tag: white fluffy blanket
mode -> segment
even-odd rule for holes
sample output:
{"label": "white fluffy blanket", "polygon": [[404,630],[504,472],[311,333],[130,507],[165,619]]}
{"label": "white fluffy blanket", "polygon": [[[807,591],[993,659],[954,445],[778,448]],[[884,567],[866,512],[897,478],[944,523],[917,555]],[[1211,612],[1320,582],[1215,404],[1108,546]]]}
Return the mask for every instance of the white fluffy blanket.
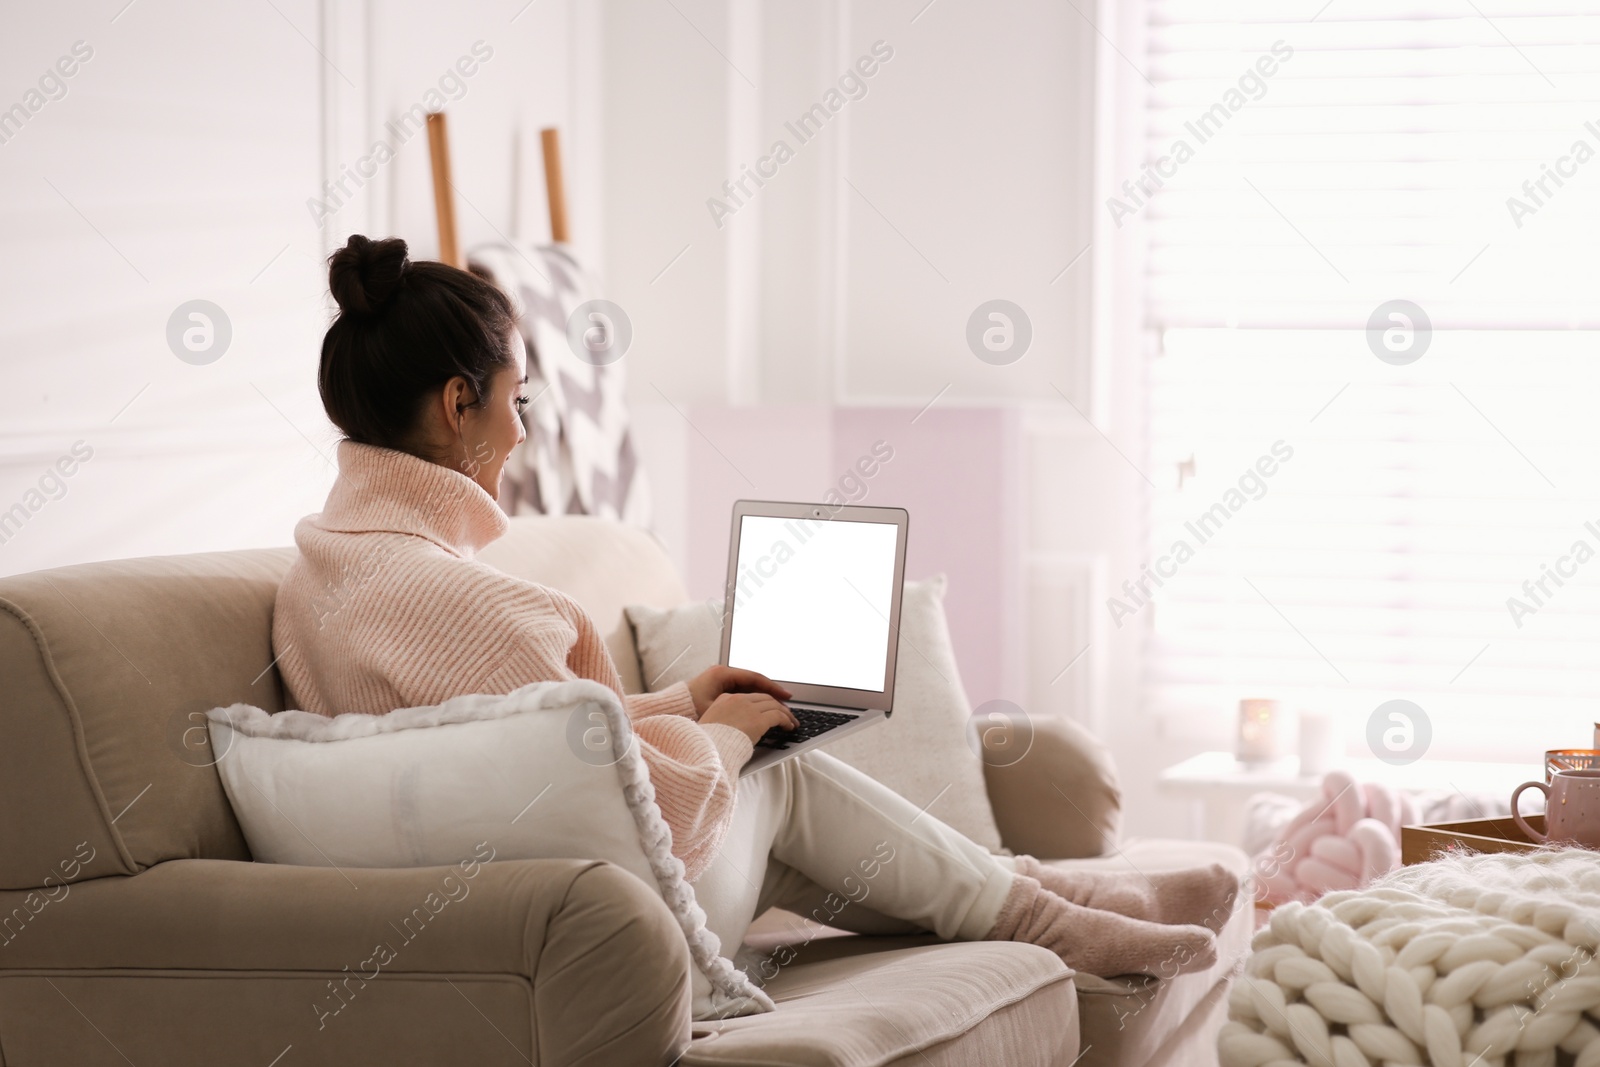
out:
{"label": "white fluffy blanket", "polygon": [[1257,933],[1246,972],[1235,984],[1230,997],[1230,1019],[1218,1037],[1221,1067],[1257,1067],[1303,1063],[1327,1067],[1370,1067],[1379,1063],[1466,1067],[1600,1067],[1600,962],[1600,852],[1552,849],[1530,854],[1475,855],[1406,867],[1363,890],[1332,892],[1313,905],[1291,903],[1275,909],[1269,925]]}

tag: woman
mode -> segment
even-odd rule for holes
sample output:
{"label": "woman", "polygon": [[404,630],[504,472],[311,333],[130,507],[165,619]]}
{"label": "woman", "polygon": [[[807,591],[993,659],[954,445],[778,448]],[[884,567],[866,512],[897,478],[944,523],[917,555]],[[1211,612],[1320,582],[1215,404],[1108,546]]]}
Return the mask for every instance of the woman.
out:
{"label": "woman", "polygon": [[657,694],[626,696],[600,636],[582,608],[564,594],[478,563],[473,555],[509,528],[496,502],[505,458],[523,439],[524,345],[505,294],[470,273],[432,262],[409,263],[404,242],[355,236],[330,259],[330,288],[341,310],[323,342],[318,386],[329,417],[346,435],[338,449],[340,473],[323,511],[299,522],[295,534],[300,553],[277,594],[273,628],[274,652],[294,703],[310,712],[380,714],[472,693],[507,693],[529,682],[583,677],[604,683],[625,701],[674,844],[715,930],[736,945],[750,919],[767,906],[824,894],[859,902],[868,877],[873,908],[844,909],[835,925],[865,929],[916,926],[948,938],[1020,940],[1050,948],[1076,969],[1095,974],[1174,973],[1209,967],[1237,882],[1223,867],[1139,877],[1055,870],[1027,857],[996,857],[878,783],[823,752],[813,752],[740,782],[738,772],[768,728],[794,726],[784,687],[754,672],[717,667]]}

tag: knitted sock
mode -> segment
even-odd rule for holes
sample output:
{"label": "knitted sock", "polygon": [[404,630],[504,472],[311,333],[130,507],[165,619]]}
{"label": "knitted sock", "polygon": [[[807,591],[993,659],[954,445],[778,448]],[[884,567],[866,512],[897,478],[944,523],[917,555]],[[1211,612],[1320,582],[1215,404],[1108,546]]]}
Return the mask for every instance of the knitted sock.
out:
{"label": "knitted sock", "polygon": [[1148,974],[1165,978],[1210,968],[1218,961],[1215,934],[1199,926],[1159,924],[1074,904],[1044,889],[1035,878],[1017,873],[994,926],[985,940],[1013,940],[1039,945],[1055,952],[1074,970],[1103,977],[1127,974]]}
{"label": "knitted sock", "polygon": [[1015,856],[1015,872],[1038,880],[1048,890],[1075,904],[1157,923],[1181,925],[1200,925],[1219,933],[1227,921],[1238,895],[1239,881],[1233,873],[1219,863],[1200,868],[1142,874],[1053,867],[1027,855]]}

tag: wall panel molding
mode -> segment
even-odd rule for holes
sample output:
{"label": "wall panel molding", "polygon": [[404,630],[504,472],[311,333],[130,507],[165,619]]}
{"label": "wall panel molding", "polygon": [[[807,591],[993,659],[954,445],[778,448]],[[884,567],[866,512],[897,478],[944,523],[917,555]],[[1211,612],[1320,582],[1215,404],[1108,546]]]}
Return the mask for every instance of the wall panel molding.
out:
{"label": "wall panel molding", "polygon": [[[1001,9],[934,5],[910,18],[842,0],[834,79],[879,39],[895,48],[861,100],[847,104],[829,125],[837,146],[829,162],[838,195],[834,266],[838,324],[831,361],[833,402],[849,405],[922,405],[948,385],[948,400],[967,405],[1060,401],[1056,387],[1098,422],[1104,415],[1104,384],[1096,363],[1091,278],[1095,232],[1095,33],[1077,13],[1043,0],[1027,0]],[[1021,360],[1001,368],[982,363],[966,346],[967,317],[985,300],[1010,299],[1030,314],[1035,340]]]}
{"label": "wall panel molding", "polygon": [[1067,716],[1098,736],[1103,736],[1107,711],[1103,698],[1106,642],[1102,619],[1107,560],[1104,554],[1089,552],[1030,552],[1025,560],[1025,621],[1027,637],[1028,714]]}

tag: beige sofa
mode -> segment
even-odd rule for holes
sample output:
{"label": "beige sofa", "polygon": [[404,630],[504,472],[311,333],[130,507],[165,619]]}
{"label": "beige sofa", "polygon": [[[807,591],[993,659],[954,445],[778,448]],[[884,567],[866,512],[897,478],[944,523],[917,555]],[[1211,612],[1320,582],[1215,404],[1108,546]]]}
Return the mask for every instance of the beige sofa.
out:
{"label": "beige sofa", "polygon": [[[944,944],[930,938],[817,937],[768,984],[778,1012],[708,1024],[691,1024],[687,950],[655,891],[611,865],[583,860],[493,862],[475,880],[472,906],[446,909],[379,974],[362,976],[374,946],[436,885],[441,871],[300,868],[254,864],[220,785],[202,725],[205,709],[242,700],[275,711],[284,705],[268,637],[274,592],[293,550],[273,549],[98,563],[0,579],[0,804],[0,1067],[128,1065],[491,1064],[847,1064],[1211,1065],[1230,969],[1248,948],[1249,909],[1234,916],[1217,969],[1167,982],[1076,977],[1045,949],[1010,943]],[[1100,748],[1068,722],[1043,722],[1028,758],[988,774],[988,788],[1007,845],[1039,856],[1143,869],[1222,860],[1243,868],[1243,855],[1223,846],[1145,840],[1118,845],[1116,780]],[[676,605],[685,593],[667,558],[646,534],[595,519],[522,519],[483,556],[498,567],[570,591],[601,623],[628,685],[639,688],[638,667],[622,604]],[[754,938],[773,946],[787,927],[768,918]]]}

